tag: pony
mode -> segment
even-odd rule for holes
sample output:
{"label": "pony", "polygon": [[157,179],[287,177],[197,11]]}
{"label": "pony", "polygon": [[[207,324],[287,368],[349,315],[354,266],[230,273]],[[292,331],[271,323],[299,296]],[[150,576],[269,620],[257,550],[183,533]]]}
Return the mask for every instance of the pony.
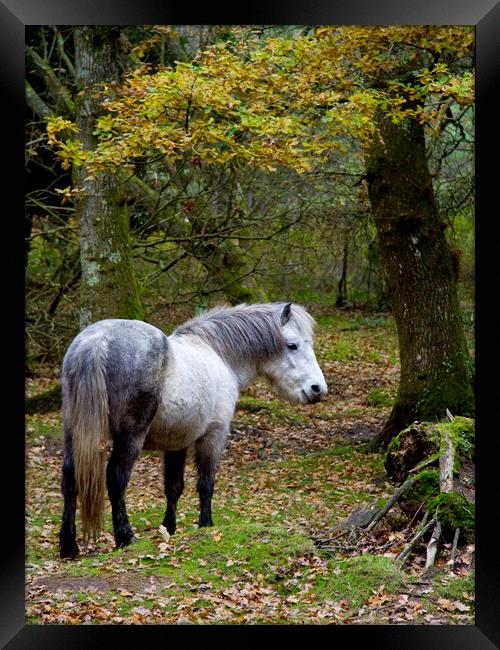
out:
{"label": "pony", "polygon": [[[84,540],[102,531],[106,489],[111,505],[114,536],[117,549],[136,541],[126,510],[125,493],[134,463],[142,450],[163,450],[164,486],[166,508],[163,524],[171,535],[175,532],[177,503],[184,488],[184,469],[188,450],[193,454],[198,476],[197,486],[200,507],[199,526],[212,526],[212,502],[217,464],[224,450],[240,391],[258,377],[264,377],[275,387],[279,395],[293,403],[315,403],[327,394],[327,386],[313,350],[314,319],[303,307],[293,303],[273,303],[214,307],[181,325],[168,337],[158,328],[139,320],[107,319],[91,324],[80,332],[69,345],[62,364],[62,412],[64,432],[64,453],[61,487],[64,503],[58,549],[62,558],[72,558],[78,555],[75,518],[78,498]],[[112,449],[107,462],[107,451],[112,442]]]}

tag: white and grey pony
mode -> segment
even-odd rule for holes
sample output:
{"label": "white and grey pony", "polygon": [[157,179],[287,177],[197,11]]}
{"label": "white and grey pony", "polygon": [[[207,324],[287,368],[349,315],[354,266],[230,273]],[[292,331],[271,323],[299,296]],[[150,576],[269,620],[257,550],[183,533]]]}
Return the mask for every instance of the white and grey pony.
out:
{"label": "white and grey pony", "polygon": [[[127,515],[124,497],[134,462],[142,450],[162,450],[164,454],[164,485],[167,504],[163,524],[171,535],[176,530],[176,506],[184,485],[184,469],[188,447],[192,448],[197,469],[200,506],[199,526],[212,526],[211,504],[217,465],[224,448],[240,391],[258,377],[267,378],[282,397],[296,403],[315,403],[327,394],[327,387],[313,350],[313,319],[303,307],[289,302],[213,308],[183,324],[168,337],[156,327],[137,320],[106,319],[92,324],[79,333],[68,348],[62,367],[63,419],[65,439],[65,451],[61,483],[64,505],[59,543],[61,557],[75,557],[78,553],[75,519],[78,498],[84,536],[96,535],[102,529],[106,487],[111,504],[116,547],[127,545],[135,540]],[[106,466],[108,441],[112,441],[112,451]]]}

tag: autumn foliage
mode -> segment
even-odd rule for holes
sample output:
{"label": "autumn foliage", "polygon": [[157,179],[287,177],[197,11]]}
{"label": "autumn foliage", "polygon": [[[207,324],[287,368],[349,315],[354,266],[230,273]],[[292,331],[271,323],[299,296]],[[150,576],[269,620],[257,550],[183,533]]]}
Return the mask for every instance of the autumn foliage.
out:
{"label": "autumn foliage", "polygon": [[187,154],[199,165],[206,163],[243,163],[272,170],[279,164],[290,166],[302,173],[335,150],[346,153],[346,141],[354,139],[364,145],[376,135],[374,113],[379,107],[396,123],[410,115],[438,130],[449,106],[470,104],[473,99],[473,74],[464,63],[472,56],[473,30],[462,26],[408,26],[404,27],[320,27],[309,33],[294,33],[262,39],[245,28],[235,29],[232,39],[215,43],[190,61],[153,70],[147,65],[140,66],[128,74],[122,84],[108,84],[101,87],[103,113],[96,123],[97,149],[83,153],[77,140],[66,136],[75,129],[69,120],[57,116],[48,121],[49,142],[57,146],[64,165],[86,162],[96,169],[111,167],[133,171],[134,163],[159,156],[174,160]]}

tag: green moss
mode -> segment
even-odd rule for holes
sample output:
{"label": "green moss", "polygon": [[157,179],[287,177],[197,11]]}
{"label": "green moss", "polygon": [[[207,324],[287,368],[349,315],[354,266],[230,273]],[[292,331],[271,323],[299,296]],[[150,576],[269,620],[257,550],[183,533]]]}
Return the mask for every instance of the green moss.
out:
{"label": "green moss", "polygon": [[394,400],[394,396],[393,392],[386,389],[380,388],[373,388],[368,394],[366,398],[366,402],[371,406],[378,407],[390,407]]}
{"label": "green moss", "polygon": [[435,384],[428,383],[423,389],[418,391],[418,396],[409,394],[409,400],[404,400],[414,405],[414,412],[413,419],[430,420],[442,417],[447,408],[453,413],[460,413],[465,416],[474,417],[474,397],[471,384],[465,373],[459,370],[465,366],[465,361],[459,364],[457,372],[449,374],[445,379],[441,379]]}
{"label": "green moss", "polygon": [[436,430],[441,436],[445,433],[451,435],[456,452],[456,456],[473,460],[475,451],[475,423],[474,419],[460,416],[456,416],[452,422],[447,421],[443,421],[436,425]]}
{"label": "green moss", "polygon": [[453,531],[457,528],[460,528],[462,532],[473,532],[475,528],[475,508],[474,504],[469,502],[459,493],[454,491],[447,493],[441,493],[431,499],[428,504],[428,509],[432,512],[436,512],[437,516],[443,526],[445,534]]}
{"label": "green moss", "polygon": [[386,522],[390,529],[394,531],[400,531],[404,529],[408,525],[410,520],[408,516],[403,513],[395,513],[387,515]]}
{"label": "green moss", "polygon": [[[387,452],[393,452],[397,451],[401,448],[402,442],[406,436],[411,435],[415,427],[414,422],[411,425],[404,429],[396,436],[391,440],[387,448]],[[431,422],[423,422],[418,426],[426,432],[426,436],[429,440],[431,444],[436,443],[436,451],[439,447],[439,436],[436,430],[435,424]]]}
{"label": "green moss", "polygon": [[[444,450],[446,434],[451,435],[455,451],[455,464],[454,469],[457,474],[464,459],[474,460],[475,447],[475,424],[474,419],[457,415],[451,423],[448,419],[436,423],[425,421],[420,423],[419,427],[423,434],[419,434],[424,446],[421,451],[425,451],[424,457],[430,458],[433,453],[440,453]],[[401,432],[391,440],[387,447],[386,462],[389,456],[393,458],[392,463],[396,462],[400,452],[406,454],[407,439],[410,443],[410,448],[415,435],[415,425],[412,424]]]}
{"label": "green moss", "polygon": [[411,509],[417,508],[424,502],[426,502],[434,496],[439,490],[439,471],[436,469],[425,469],[418,473],[413,484],[402,498],[402,502]]}

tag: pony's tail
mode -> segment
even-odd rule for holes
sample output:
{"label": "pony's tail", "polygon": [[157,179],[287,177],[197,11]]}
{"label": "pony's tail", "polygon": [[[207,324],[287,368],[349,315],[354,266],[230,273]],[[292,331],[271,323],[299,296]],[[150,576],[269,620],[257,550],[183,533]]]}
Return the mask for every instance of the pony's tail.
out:
{"label": "pony's tail", "polygon": [[107,442],[110,438],[107,388],[105,378],[106,350],[95,349],[82,351],[73,370],[64,405],[65,416],[71,427],[76,487],[79,501],[83,535],[86,541],[92,536],[96,537],[103,527],[106,486],[105,466]]}

